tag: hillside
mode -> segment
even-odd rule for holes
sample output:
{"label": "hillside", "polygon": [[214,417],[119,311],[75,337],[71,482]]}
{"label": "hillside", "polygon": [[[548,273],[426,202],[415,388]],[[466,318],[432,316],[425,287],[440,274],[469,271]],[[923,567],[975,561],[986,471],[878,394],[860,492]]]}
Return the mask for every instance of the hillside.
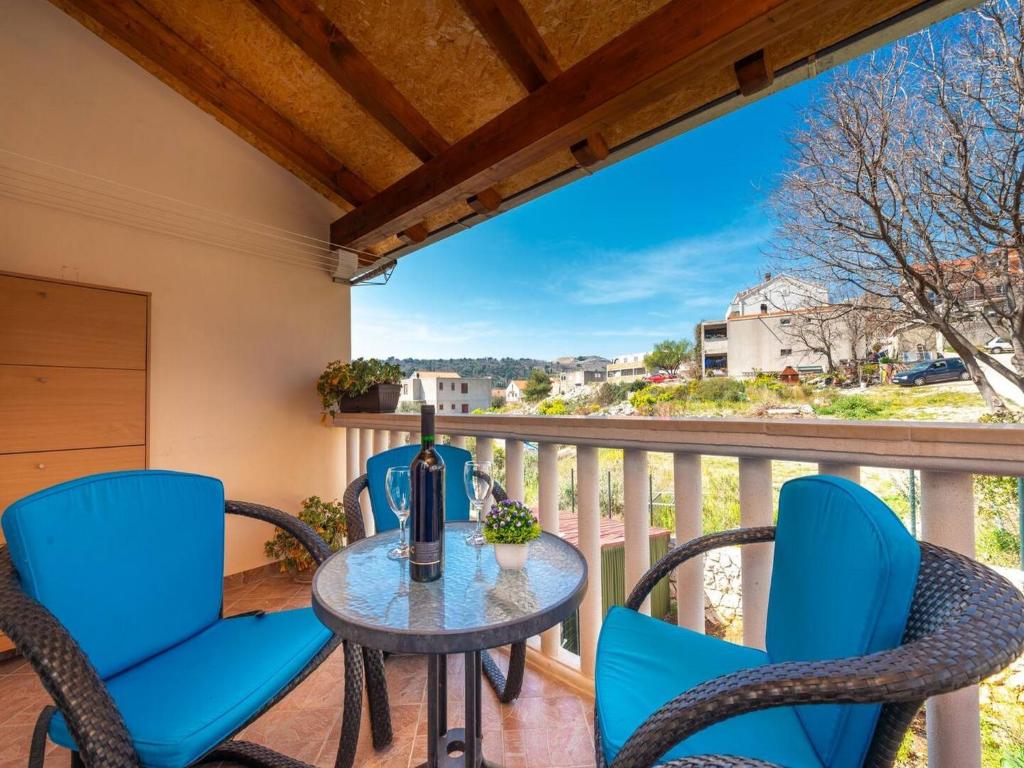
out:
{"label": "hillside", "polygon": [[550,369],[551,363],[543,360],[526,358],[488,358],[423,359],[409,358],[402,359],[388,358],[388,362],[399,365],[404,377],[417,370],[430,371],[453,371],[464,377],[492,377],[494,387],[504,387],[511,379],[526,379],[533,368]]}

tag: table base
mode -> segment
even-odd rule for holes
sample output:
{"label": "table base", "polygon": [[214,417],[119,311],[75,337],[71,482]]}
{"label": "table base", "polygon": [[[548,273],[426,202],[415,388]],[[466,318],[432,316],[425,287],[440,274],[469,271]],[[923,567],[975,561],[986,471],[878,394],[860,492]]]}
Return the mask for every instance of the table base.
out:
{"label": "table base", "polygon": [[501,767],[484,759],[482,749],[481,681],[482,674],[481,651],[465,653],[465,727],[449,729],[447,725],[447,657],[443,655],[431,655],[427,657],[428,676],[427,685],[428,707],[428,728],[427,761],[419,768],[499,768]]}

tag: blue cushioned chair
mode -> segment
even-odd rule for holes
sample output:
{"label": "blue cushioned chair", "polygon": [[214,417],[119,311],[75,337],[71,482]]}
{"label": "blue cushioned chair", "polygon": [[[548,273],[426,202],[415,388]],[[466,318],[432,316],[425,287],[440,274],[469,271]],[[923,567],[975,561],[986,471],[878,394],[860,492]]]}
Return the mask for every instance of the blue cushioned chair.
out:
{"label": "blue cushioned chair", "polygon": [[[1024,647],[1024,600],[1003,577],[953,552],[915,541],[887,506],[859,485],[838,477],[816,476],[791,480],[780,491],[778,526],[710,534],[671,551],[642,578],[624,606],[611,609],[601,630],[596,660],[596,736],[599,767],[628,768],[666,764],[674,767],[781,766],[788,768],[851,768],[891,766],[909,722],[926,697],[972,684],[1010,663]],[[765,650],[742,647],[636,613],[650,589],[682,562],[719,546],[775,542]]]}
{"label": "blue cushioned chair", "polygon": [[[367,459],[367,471],[350,484],[344,497],[349,542],[365,538],[365,525],[359,497],[364,489],[368,491],[372,517],[377,534],[397,529],[398,522],[386,499],[385,480],[387,470],[392,467],[408,467],[420,449],[416,444],[390,449]],[[453,446],[440,444],[435,446],[445,464],[447,474],[445,504],[445,516],[448,521],[469,521],[470,503],[463,481],[465,465],[473,458],[469,451]],[[491,654],[485,652],[482,656],[483,671],[502,703],[508,703],[516,699],[520,693],[525,672],[526,645],[525,641],[511,645],[507,674],[502,671]],[[495,480],[492,495],[498,502],[506,499],[505,490]],[[386,691],[380,696],[371,695],[371,702],[386,699]]]}
{"label": "blue cushioned chair", "polygon": [[[70,481],[33,494],[12,504],[1,517],[7,545],[0,548],[0,626],[34,667],[57,706],[44,712],[33,746],[33,762],[40,762],[45,749],[45,723],[49,720],[49,738],[74,752],[74,764],[178,768],[215,759],[278,766],[302,763],[231,737],[269,708],[315,669],[341,642],[313,616],[312,608],[222,617],[225,511],[272,523],[295,536],[319,564],[331,553],[329,547],[302,521],[269,507],[225,500],[222,483],[214,478],[169,471],[144,470],[108,473]],[[361,704],[363,661],[358,648],[346,645],[346,704],[339,764],[352,765]]]}

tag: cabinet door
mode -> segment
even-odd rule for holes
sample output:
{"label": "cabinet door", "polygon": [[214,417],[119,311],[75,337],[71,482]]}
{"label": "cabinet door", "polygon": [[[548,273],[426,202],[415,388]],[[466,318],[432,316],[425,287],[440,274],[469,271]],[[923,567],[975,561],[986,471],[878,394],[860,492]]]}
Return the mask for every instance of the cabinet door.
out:
{"label": "cabinet door", "polygon": [[146,371],[0,365],[0,453],[74,449],[145,444],[146,439]]}
{"label": "cabinet door", "polygon": [[0,511],[4,510],[13,502],[31,493],[71,479],[109,471],[145,468],[145,446],[129,446],[114,448],[102,448],[85,450],[51,451],[0,455]]}
{"label": "cabinet door", "polygon": [[148,298],[143,295],[0,274],[0,364],[64,366],[131,369],[142,370],[146,368]]}

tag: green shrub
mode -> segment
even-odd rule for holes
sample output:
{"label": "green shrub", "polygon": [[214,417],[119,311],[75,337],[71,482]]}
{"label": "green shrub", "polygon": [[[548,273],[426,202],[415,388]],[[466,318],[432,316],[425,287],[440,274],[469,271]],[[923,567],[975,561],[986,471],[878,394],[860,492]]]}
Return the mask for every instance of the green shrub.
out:
{"label": "green shrub", "polygon": [[567,410],[565,401],[560,399],[549,399],[541,402],[538,408],[538,412],[542,415],[565,415]]}
{"label": "green shrub", "polygon": [[724,377],[713,377],[692,382],[690,388],[691,394],[694,399],[718,403],[735,403],[744,402],[747,398],[747,392],[744,382]]}
{"label": "green shrub", "polygon": [[610,406],[626,399],[630,391],[630,385],[622,383],[616,383],[604,382],[598,389],[595,396],[596,403],[601,406]]}
{"label": "green shrub", "polygon": [[824,415],[830,415],[845,419],[858,420],[868,420],[880,418],[884,412],[884,408],[876,401],[862,395],[849,395],[836,398],[833,402],[818,408],[817,413]]}
{"label": "green shrub", "polygon": [[[317,496],[311,496],[302,501],[298,518],[312,528],[335,551],[341,548],[346,532],[346,519],[343,505],[337,501],[325,502]],[[289,533],[276,527],[273,538],[265,542],[264,549],[267,556],[279,561],[280,571],[296,573],[311,570],[316,565],[312,557],[300,543]]]}

